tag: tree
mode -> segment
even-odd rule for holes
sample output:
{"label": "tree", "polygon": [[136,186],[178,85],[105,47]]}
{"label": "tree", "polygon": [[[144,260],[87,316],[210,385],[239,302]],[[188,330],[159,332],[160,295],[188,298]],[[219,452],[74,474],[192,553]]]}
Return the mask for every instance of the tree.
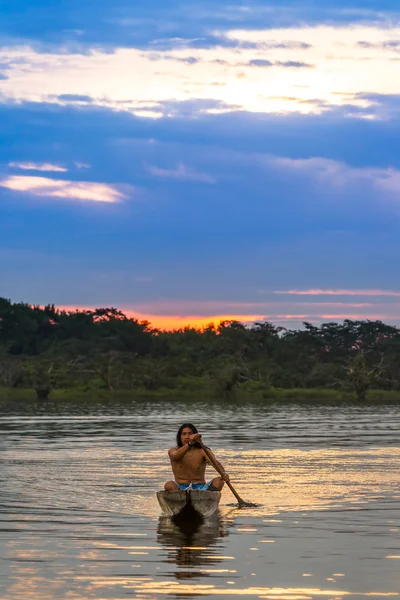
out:
{"label": "tree", "polygon": [[380,364],[370,369],[367,367],[364,351],[360,351],[351,361],[346,370],[347,372],[347,378],[357,395],[357,399],[362,402],[366,400],[368,391],[373,383],[382,373],[382,366],[383,360],[381,360]]}
{"label": "tree", "polygon": [[54,367],[54,363],[46,361],[42,360],[28,360],[24,362],[23,367],[26,382],[35,390],[38,400],[47,400],[56,383],[55,376],[53,372]]}
{"label": "tree", "polygon": [[317,326],[306,321],[300,330],[287,330],[268,322],[256,323],[249,327],[237,321],[225,321],[216,327],[212,324],[201,329],[187,327],[171,331],[162,331],[152,328],[149,322],[127,317],[122,311],[113,307],[71,311],[59,310],[52,304],[42,307],[18,303],[0,297],[0,385],[7,387],[26,385],[34,387],[39,397],[48,397],[54,387],[100,386],[110,391],[122,389],[155,389],[166,387],[183,389],[188,382],[195,389],[207,389],[211,380],[217,393],[230,393],[246,382],[251,382],[245,389],[268,387],[298,388],[346,386],[355,390],[358,398],[362,400],[371,388],[400,390],[400,329],[378,321],[346,320],[341,323],[328,322]]}

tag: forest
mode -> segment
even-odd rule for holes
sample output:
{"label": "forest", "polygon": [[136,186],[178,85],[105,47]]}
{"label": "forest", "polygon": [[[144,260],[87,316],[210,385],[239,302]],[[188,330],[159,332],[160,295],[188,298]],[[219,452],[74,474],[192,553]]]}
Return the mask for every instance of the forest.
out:
{"label": "forest", "polygon": [[164,393],[185,395],[208,394],[215,398],[237,393],[268,398],[283,390],[329,390],[351,394],[360,401],[364,401],[371,390],[386,390],[400,393],[400,329],[380,321],[346,320],[342,323],[329,322],[316,325],[306,322],[300,330],[290,330],[264,321],[247,327],[237,321],[227,321],[200,329],[189,327],[172,331],[157,330],[148,322],[129,318],[116,308],[68,311],[59,310],[53,305],[41,307],[0,298],[0,389],[33,389],[39,399],[47,399],[56,388],[95,394],[101,390],[151,395]]}

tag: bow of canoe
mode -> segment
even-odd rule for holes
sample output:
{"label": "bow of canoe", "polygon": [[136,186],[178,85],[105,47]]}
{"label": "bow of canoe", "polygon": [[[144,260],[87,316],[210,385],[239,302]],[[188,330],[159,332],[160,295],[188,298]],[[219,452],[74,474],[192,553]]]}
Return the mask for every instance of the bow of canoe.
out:
{"label": "bow of canoe", "polygon": [[184,491],[179,490],[175,491],[161,491],[157,492],[157,498],[164,515],[175,517],[180,517],[187,516],[189,519],[191,514],[195,516],[205,518],[211,516],[217,511],[219,502],[221,497],[221,493],[217,491],[189,490]]}

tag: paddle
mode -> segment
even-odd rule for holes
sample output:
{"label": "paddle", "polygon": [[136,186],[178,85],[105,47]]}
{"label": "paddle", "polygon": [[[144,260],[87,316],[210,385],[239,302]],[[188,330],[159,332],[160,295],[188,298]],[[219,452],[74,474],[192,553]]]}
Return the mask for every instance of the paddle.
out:
{"label": "paddle", "polygon": [[[244,501],[239,495],[234,488],[230,482],[231,481],[224,481],[228,486],[236,498],[239,504],[239,508],[246,507],[256,507],[257,505],[253,503]],[[224,476],[223,471],[219,468],[214,459],[208,448],[199,440],[197,440],[199,444],[205,452],[210,463],[220,475],[222,477]]]}

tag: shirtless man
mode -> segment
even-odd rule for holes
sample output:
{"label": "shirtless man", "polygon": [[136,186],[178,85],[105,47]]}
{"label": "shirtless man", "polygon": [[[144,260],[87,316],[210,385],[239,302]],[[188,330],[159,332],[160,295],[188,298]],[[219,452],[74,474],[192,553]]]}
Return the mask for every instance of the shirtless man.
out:
{"label": "shirtless man", "polygon": [[206,483],[205,476],[206,465],[209,464],[206,454],[198,443],[201,439],[201,435],[198,432],[195,426],[190,423],[185,423],[179,429],[177,435],[177,446],[171,448],[168,452],[175,481],[168,481],[164,487],[166,491],[186,490],[190,488],[203,490],[218,491],[222,490],[225,481],[229,481],[229,477],[222,466],[210,451],[216,464],[220,469],[224,477],[217,477]]}

